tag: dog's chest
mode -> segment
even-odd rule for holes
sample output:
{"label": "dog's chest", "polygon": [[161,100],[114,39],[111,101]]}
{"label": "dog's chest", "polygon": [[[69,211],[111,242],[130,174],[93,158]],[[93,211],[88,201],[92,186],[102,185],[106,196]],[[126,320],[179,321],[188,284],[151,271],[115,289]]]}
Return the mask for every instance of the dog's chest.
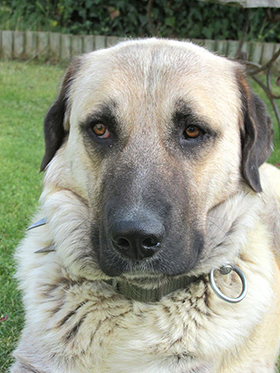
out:
{"label": "dog's chest", "polygon": [[124,319],[119,318],[115,332],[114,342],[110,344],[110,352],[107,357],[107,362],[106,371],[123,372],[142,372],[172,372],[176,373],[185,372],[201,373],[206,372],[201,366],[199,362],[200,358],[197,352],[199,343],[199,329],[205,324],[205,320],[209,315],[209,311],[206,304],[207,292],[205,292],[205,284],[201,283],[200,291],[198,292],[196,297],[190,297],[182,292],[167,299],[163,302],[153,305],[148,305],[140,303],[134,303],[130,313]]}
{"label": "dog's chest", "polygon": [[[128,302],[120,298],[107,302],[96,303],[94,312],[88,315],[89,320],[84,322],[81,326],[81,333],[76,336],[81,342],[76,341],[75,346],[81,346],[82,341],[88,340],[91,344],[84,348],[93,357],[94,365],[99,366],[98,371],[119,373],[144,372],[150,373],[154,372],[195,373],[210,372],[204,368],[199,353],[201,341],[200,330],[203,330],[211,317],[207,304],[208,291],[207,284],[202,281],[189,290],[176,293],[161,302],[153,304],[147,304],[139,302]],[[86,339],[85,332],[92,325],[91,337]],[[90,321],[91,316],[94,320]]]}
{"label": "dog's chest", "polygon": [[[59,340],[58,346],[63,346],[62,354],[71,357],[76,356],[80,366],[85,368],[84,372],[128,373],[139,372],[151,373],[155,372],[192,373],[199,373],[216,372],[214,365],[219,363],[219,351],[231,347],[235,343],[246,328],[239,316],[238,310],[233,319],[222,317],[228,311],[222,307],[218,314],[211,309],[211,296],[208,281],[201,281],[193,284],[186,290],[176,292],[166,297],[160,302],[150,304],[129,301],[110,291],[104,297],[104,289],[99,290],[102,297],[93,289],[90,283],[79,284],[79,292],[68,290],[64,305],[54,316],[52,320],[52,326],[55,318],[57,328],[52,329],[52,340]],[[239,330],[233,333],[231,330]],[[235,329],[238,322],[239,327]]]}

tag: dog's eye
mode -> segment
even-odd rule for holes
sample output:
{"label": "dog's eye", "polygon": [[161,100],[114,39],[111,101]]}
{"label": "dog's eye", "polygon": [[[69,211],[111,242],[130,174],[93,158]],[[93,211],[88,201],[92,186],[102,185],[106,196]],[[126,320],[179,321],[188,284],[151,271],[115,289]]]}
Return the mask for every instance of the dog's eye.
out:
{"label": "dog's eye", "polygon": [[203,135],[203,133],[198,127],[194,126],[190,126],[185,129],[184,134],[185,139],[195,139]]}
{"label": "dog's eye", "polygon": [[110,137],[110,133],[105,125],[101,123],[98,123],[93,126],[92,130],[98,138],[106,139]]}

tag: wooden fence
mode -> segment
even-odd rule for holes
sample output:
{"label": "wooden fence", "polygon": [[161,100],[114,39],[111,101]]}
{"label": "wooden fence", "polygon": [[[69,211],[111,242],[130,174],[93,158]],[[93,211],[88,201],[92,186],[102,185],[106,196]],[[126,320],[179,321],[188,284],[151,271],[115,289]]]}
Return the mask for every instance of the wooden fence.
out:
{"label": "wooden fence", "polygon": [[[5,59],[34,59],[49,60],[57,62],[63,62],[75,55],[104,48],[114,45],[123,40],[128,40],[123,38],[109,36],[79,35],[72,35],[47,32],[17,31],[0,31],[0,56]],[[269,61],[275,52],[280,48],[280,44],[251,42],[245,42],[243,48],[246,53],[249,60],[259,64],[263,64]],[[208,49],[222,55],[230,57],[234,57],[238,47],[238,41],[226,41],[200,40],[194,39],[193,42],[204,46]],[[276,66],[280,68],[280,57],[276,62]]]}

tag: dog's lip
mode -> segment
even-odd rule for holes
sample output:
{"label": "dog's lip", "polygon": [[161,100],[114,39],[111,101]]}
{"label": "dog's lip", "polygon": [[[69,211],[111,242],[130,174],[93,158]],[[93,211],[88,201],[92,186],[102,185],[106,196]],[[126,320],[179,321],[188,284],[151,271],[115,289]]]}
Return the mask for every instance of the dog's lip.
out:
{"label": "dog's lip", "polygon": [[124,273],[115,279],[125,282],[141,287],[148,287],[152,286],[159,285],[166,282],[166,280],[167,276],[161,273],[158,273],[146,271],[132,271],[134,272],[130,272]]}
{"label": "dog's lip", "polygon": [[163,273],[159,273],[147,271],[135,271],[131,272],[128,272],[124,273],[120,276],[119,277],[120,280],[123,280],[131,282],[136,281],[147,280],[152,279],[150,280],[156,279],[160,279],[166,277]]}
{"label": "dog's lip", "polygon": [[117,278],[116,277],[117,280],[127,282],[133,285],[146,288],[162,286],[163,285],[170,281],[179,279],[180,278],[189,277],[189,274],[186,273],[178,275],[167,275],[163,273],[142,272],[136,273],[138,272],[130,272],[132,273],[127,273],[123,274]]}

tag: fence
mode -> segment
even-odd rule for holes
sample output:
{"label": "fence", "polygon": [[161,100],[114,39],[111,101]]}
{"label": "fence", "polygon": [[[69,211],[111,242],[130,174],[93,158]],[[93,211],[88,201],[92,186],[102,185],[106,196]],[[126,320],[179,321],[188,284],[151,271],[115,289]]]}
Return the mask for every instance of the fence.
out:
{"label": "fence", "polygon": [[[127,39],[123,38],[109,36],[81,35],[74,35],[45,32],[0,31],[0,54],[3,59],[34,59],[49,60],[57,62],[63,62],[75,55],[92,51],[108,47],[117,44],[118,42]],[[280,44],[252,42],[245,42],[242,50],[247,53],[247,58],[251,61],[260,64],[264,64],[269,61],[275,52],[280,48]],[[233,41],[195,40],[194,38],[193,42],[204,46],[211,51],[217,52],[218,54],[230,57],[234,57],[238,47],[239,41]],[[276,66],[280,68],[280,56],[276,62]]]}

